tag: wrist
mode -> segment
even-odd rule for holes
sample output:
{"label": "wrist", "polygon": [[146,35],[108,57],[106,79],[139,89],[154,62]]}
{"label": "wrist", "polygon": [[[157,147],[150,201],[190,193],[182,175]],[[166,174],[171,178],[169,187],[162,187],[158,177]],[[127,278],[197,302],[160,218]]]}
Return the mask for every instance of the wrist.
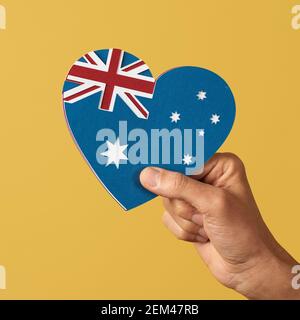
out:
{"label": "wrist", "polygon": [[240,293],[249,299],[260,300],[285,300],[300,299],[300,289],[296,290],[292,285],[292,280],[295,275],[292,271],[293,266],[297,265],[297,262],[285,252],[281,249],[274,253],[267,253],[258,259],[254,267],[250,269],[242,276],[242,280],[236,289]]}

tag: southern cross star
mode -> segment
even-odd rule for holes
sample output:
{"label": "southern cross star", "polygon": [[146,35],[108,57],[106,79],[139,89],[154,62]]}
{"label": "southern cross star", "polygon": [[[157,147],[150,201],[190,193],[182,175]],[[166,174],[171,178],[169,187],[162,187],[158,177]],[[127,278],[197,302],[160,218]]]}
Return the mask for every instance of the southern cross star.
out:
{"label": "southern cross star", "polygon": [[123,153],[125,149],[126,149],[128,145],[120,145],[120,142],[118,137],[114,144],[107,140],[107,142],[106,140],[108,150],[100,154],[107,157],[107,161],[106,166],[111,165],[109,164],[113,163],[115,164],[117,168],[119,168],[120,160],[126,160],[128,159],[126,155]]}
{"label": "southern cross star", "polygon": [[199,101],[200,100],[202,101],[207,98],[206,94],[208,94],[204,91],[202,90],[200,91],[199,91],[197,95]]}
{"label": "southern cross star", "polygon": [[185,156],[184,154],[183,163],[186,165],[190,165],[193,161],[192,160],[192,156],[188,154],[186,154]]}
{"label": "southern cross star", "polygon": [[220,122],[220,116],[216,114],[213,114],[210,119],[212,124],[218,124],[216,123]]}
{"label": "southern cross star", "polygon": [[180,120],[180,114],[176,111],[177,112],[172,112],[172,113],[171,117],[170,115],[171,121],[172,122],[178,123],[176,122]]}

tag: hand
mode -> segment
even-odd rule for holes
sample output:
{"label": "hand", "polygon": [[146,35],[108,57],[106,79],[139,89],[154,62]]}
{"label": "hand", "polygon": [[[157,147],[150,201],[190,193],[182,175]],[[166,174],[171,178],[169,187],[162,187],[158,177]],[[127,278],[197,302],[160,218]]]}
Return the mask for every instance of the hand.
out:
{"label": "hand", "polygon": [[202,173],[197,176],[187,177],[179,173],[173,172],[158,168],[149,167],[143,170],[140,176],[141,184],[153,193],[163,196],[165,210],[163,221],[166,226],[178,239],[193,242],[197,250],[215,277],[224,285],[235,290],[249,298],[256,299],[300,299],[300,293],[292,288],[291,283],[292,277],[291,268],[297,263],[276,241],[263,221],[247,180],[245,169],[241,160],[234,155],[225,153],[216,155],[206,164]]}

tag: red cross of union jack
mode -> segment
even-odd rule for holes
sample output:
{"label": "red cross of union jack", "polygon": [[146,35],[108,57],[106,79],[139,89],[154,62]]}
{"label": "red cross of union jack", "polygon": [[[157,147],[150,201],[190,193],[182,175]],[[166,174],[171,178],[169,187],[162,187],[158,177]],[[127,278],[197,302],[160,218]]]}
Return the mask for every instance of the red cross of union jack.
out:
{"label": "red cross of union jack", "polygon": [[119,49],[109,49],[107,59],[105,63],[94,51],[88,53],[83,57],[84,61],[76,61],[69,72],[66,80],[78,84],[76,87],[64,92],[64,101],[68,103],[74,103],[98,92],[102,92],[99,104],[99,109],[113,112],[116,96],[118,95],[134,113],[137,117],[147,119],[149,115],[149,111],[140,103],[136,96],[152,98],[155,85],[155,80],[152,76],[147,76],[140,74],[150,68],[141,60],[137,60],[132,63],[122,66],[124,51]]}

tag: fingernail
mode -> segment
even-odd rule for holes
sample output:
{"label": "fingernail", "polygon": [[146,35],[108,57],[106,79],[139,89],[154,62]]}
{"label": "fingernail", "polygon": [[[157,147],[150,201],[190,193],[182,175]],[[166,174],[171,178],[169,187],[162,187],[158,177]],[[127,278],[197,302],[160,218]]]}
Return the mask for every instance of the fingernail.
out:
{"label": "fingernail", "polygon": [[195,223],[196,224],[201,225],[203,223],[203,219],[200,214],[193,214],[191,218],[191,221]]}
{"label": "fingernail", "polygon": [[196,239],[197,242],[205,243],[209,240],[201,236],[198,236],[197,234]]}
{"label": "fingernail", "polygon": [[143,184],[150,187],[154,187],[158,185],[160,172],[158,169],[152,167],[148,167],[142,171],[141,176],[141,180]]}

